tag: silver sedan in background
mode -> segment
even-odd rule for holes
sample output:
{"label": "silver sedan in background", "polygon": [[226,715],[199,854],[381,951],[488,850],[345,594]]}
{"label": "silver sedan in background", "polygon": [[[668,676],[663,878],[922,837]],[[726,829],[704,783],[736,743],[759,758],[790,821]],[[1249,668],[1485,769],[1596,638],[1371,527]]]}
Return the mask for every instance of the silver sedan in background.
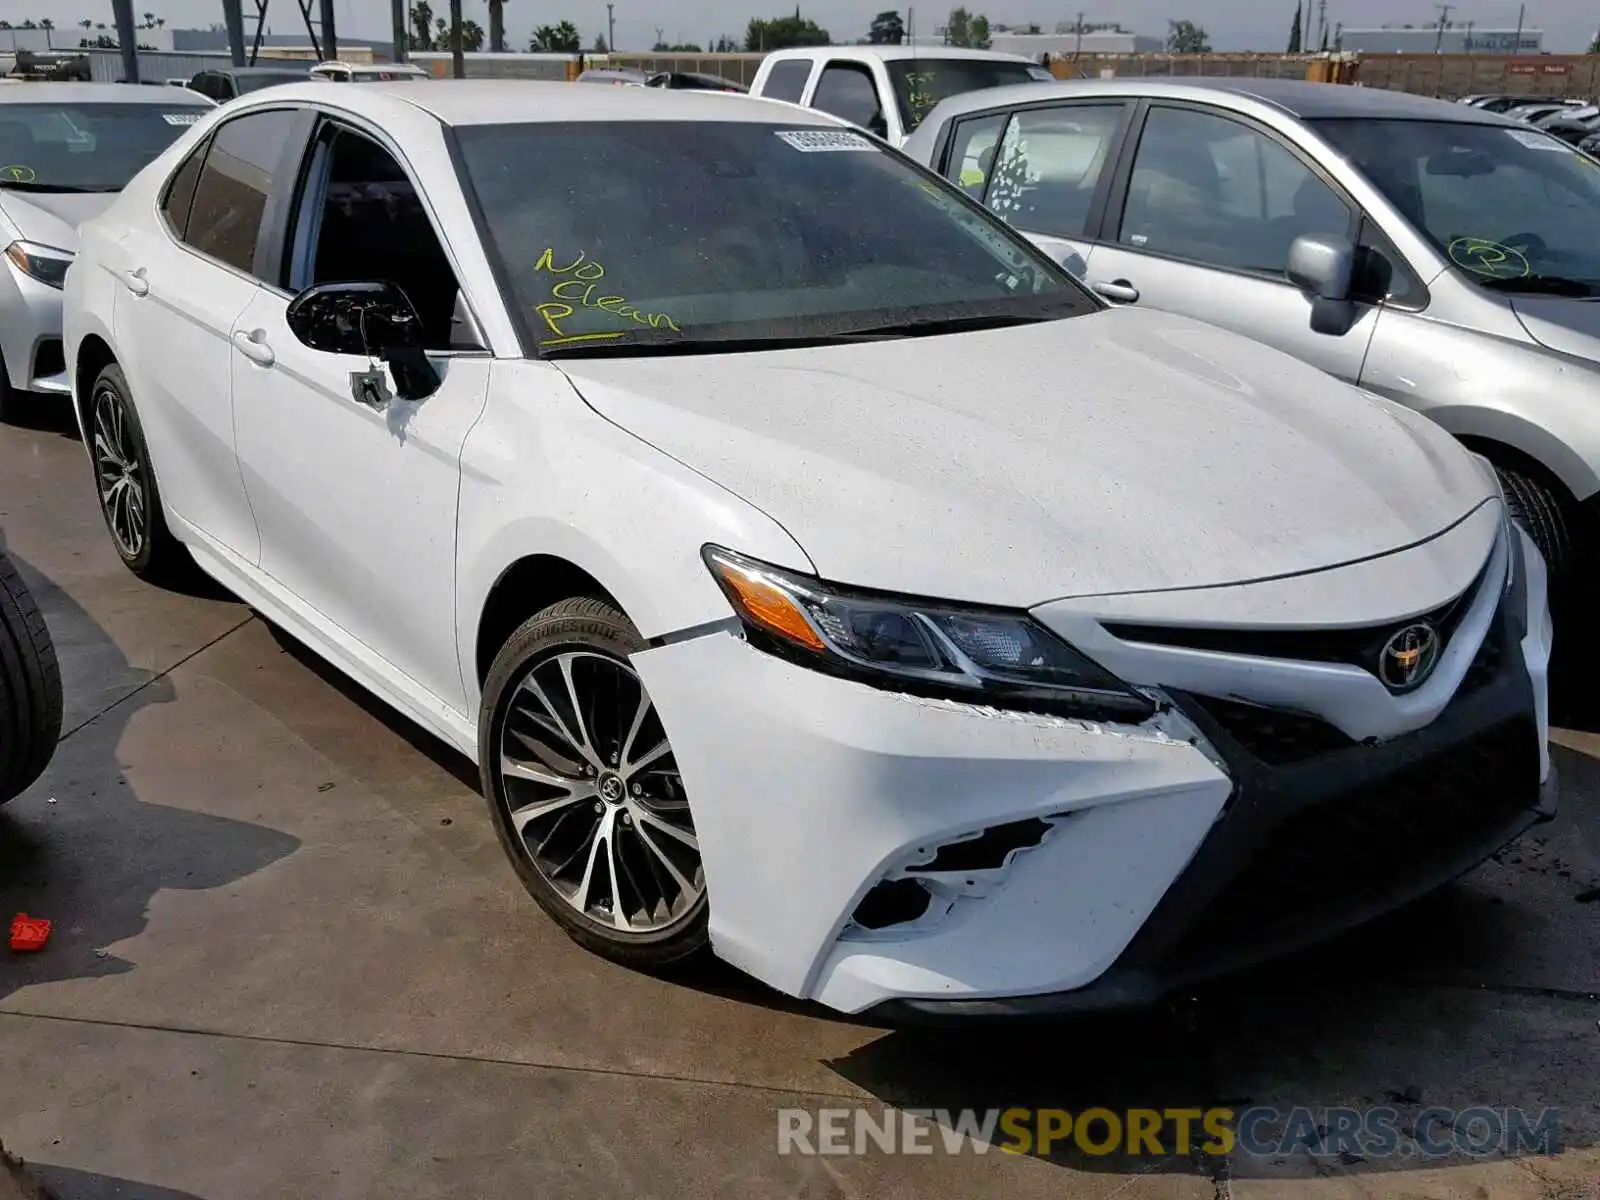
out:
{"label": "silver sedan in background", "polygon": [[1428,415],[1494,463],[1512,508],[1545,556],[1564,602],[1576,616],[1592,608],[1600,541],[1600,165],[1553,136],[1479,108],[1371,88],[1260,79],[1161,80],[1132,78],[1016,86],[964,94],[937,106],[903,148],[1033,239],[1110,302],[1179,312],[1245,334]]}
{"label": "silver sedan in background", "polygon": [[40,83],[0,89],[0,239],[6,262],[0,274],[0,421],[13,419],[33,396],[69,397],[61,337],[61,288],[77,247],[77,225],[102,211],[121,188],[213,104],[208,98],[187,90],[86,83]]}

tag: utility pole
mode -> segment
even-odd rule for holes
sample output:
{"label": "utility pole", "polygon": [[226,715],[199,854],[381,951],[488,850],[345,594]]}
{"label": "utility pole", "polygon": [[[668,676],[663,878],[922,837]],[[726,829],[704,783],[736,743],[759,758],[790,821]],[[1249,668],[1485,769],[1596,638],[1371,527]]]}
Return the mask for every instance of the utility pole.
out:
{"label": "utility pole", "polygon": [[337,41],[334,0],[322,0],[320,5],[323,56],[325,60],[333,60],[337,58]]}
{"label": "utility pole", "polygon": [[1525,3],[1519,6],[1519,12],[1513,46],[1512,49],[1512,54],[1519,54],[1521,47],[1521,36],[1525,14]]}
{"label": "utility pole", "polygon": [[113,14],[124,71],[124,82],[137,85],[140,80],[136,30],[134,21],[133,0],[113,0]]}
{"label": "utility pole", "polygon": [[1441,53],[1443,34],[1448,23],[1449,14],[1456,5],[1447,3],[1435,4],[1440,13],[1437,31],[1435,53]]}
{"label": "utility pole", "polygon": [[245,66],[244,30],[242,6],[241,0],[222,0],[231,60],[235,67]]}
{"label": "utility pole", "polygon": [[393,59],[397,64],[409,61],[408,46],[409,31],[406,10],[406,0],[391,0],[391,14],[392,36],[394,42]]}
{"label": "utility pole", "polygon": [[[455,79],[462,79],[466,77],[462,39],[462,0],[449,0],[450,26],[450,45],[452,56],[452,74]],[[331,5],[333,0],[323,0],[324,5]]]}
{"label": "utility pole", "polygon": [[1083,11],[1079,11],[1077,15],[1075,28],[1076,36],[1074,55],[1075,60],[1081,56],[1081,51],[1084,28],[1084,21],[1085,15]]}
{"label": "utility pole", "polygon": [[1318,19],[1319,23],[1318,36],[1318,42],[1319,48],[1324,41],[1325,42],[1328,28],[1326,18],[1327,0],[1318,0]]}
{"label": "utility pole", "polygon": [[606,5],[607,11],[607,45],[609,53],[617,53],[617,48],[615,43],[614,20],[614,3],[608,1]]}

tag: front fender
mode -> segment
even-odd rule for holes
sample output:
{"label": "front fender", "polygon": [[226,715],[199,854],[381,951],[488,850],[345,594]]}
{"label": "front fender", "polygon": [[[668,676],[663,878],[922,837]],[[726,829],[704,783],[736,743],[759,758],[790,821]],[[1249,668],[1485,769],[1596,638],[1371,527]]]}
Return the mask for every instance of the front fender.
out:
{"label": "front fender", "polygon": [[565,559],[595,578],[616,600],[646,639],[728,618],[732,610],[700,558],[701,546],[712,541],[790,569],[809,572],[815,568],[795,541],[773,518],[591,410],[559,370],[545,362],[497,361],[484,414],[463,449],[457,549],[457,644],[471,712],[479,700],[476,660],[477,636],[487,598],[506,571],[521,559],[545,554]]}

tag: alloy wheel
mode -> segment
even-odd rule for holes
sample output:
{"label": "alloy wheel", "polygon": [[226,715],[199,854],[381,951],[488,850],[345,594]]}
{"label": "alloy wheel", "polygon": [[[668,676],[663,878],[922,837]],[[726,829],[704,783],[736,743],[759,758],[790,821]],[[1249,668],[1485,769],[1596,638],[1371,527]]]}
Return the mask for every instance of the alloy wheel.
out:
{"label": "alloy wheel", "polygon": [[144,548],[148,525],[147,491],[145,470],[130,432],[121,397],[111,387],[101,387],[95,394],[93,408],[94,455],[100,500],[110,530],[124,558],[135,559]]}
{"label": "alloy wheel", "polygon": [[625,661],[593,651],[567,651],[535,661],[512,692],[498,737],[503,800],[515,838],[539,874],[568,905],[614,935],[660,935],[694,917],[705,888],[699,849],[681,779],[667,736],[640,678]]}

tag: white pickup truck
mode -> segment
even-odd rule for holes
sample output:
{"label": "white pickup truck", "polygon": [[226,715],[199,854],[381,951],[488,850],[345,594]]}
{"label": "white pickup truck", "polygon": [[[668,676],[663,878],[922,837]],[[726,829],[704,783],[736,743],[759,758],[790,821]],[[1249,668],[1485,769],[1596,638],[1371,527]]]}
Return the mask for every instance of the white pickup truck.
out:
{"label": "white pickup truck", "polygon": [[894,45],[886,46],[825,46],[774,50],[760,64],[749,94],[798,104],[837,115],[899,147],[935,104],[951,96],[986,88],[1054,79],[1050,70],[1023,56],[980,50]]}

